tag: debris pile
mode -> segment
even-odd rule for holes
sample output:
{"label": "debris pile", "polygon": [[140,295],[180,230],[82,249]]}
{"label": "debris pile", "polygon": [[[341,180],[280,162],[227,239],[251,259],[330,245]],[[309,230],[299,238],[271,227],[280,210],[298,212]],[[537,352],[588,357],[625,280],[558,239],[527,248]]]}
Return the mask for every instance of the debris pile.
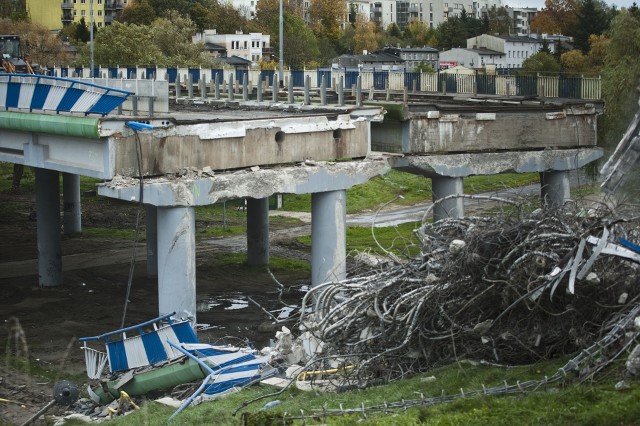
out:
{"label": "debris pile", "polygon": [[394,380],[460,359],[472,359],[509,364],[523,364],[574,353],[597,342],[640,303],[639,250],[632,242],[640,241],[640,217],[625,217],[605,206],[589,210],[568,203],[563,209],[540,209],[526,214],[517,206],[492,216],[441,220],[435,223],[425,223],[415,232],[421,243],[421,254],[407,262],[335,283],[326,283],[313,288],[304,298],[302,312],[311,312],[302,319],[302,328],[323,343],[316,352],[314,369],[333,367],[340,363],[354,366],[349,371],[352,386],[365,386],[378,381]]}

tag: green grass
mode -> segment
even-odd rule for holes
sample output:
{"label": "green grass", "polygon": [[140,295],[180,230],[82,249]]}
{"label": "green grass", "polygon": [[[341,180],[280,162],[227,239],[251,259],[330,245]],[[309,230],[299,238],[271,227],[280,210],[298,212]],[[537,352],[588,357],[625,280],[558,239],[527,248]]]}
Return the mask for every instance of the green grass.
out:
{"label": "green grass", "polygon": [[[45,379],[53,382],[64,379],[79,384],[86,380],[86,374],[69,374],[54,368],[48,368],[25,358],[5,354],[0,356],[0,362],[9,369],[28,374],[33,377]],[[0,390],[0,397],[7,397],[2,394]]]}
{"label": "green grass", "polygon": [[[553,424],[557,425],[578,424],[606,425],[611,424],[638,424],[640,417],[640,381],[629,381],[631,388],[623,392],[613,390],[614,385],[620,378],[619,362],[614,373],[604,373],[607,377],[594,383],[575,385],[568,382],[532,393],[506,396],[468,397],[452,403],[394,411],[384,414],[354,415],[339,417],[327,417],[325,421],[307,419],[307,424],[349,425],[355,424],[378,425],[468,425]],[[263,385],[256,385],[235,394],[185,410],[169,424],[176,425],[199,425],[211,424],[214,418],[217,425],[239,425],[242,412],[252,413],[247,424],[282,424],[283,412],[299,416],[302,409],[307,417],[317,409],[359,408],[362,404],[366,406],[438,396],[442,394],[460,394],[462,389],[466,392],[500,385],[507,381],[510,385],[520,381],[539,379],[552,375],[565,359],[521,367],[505,368],[471,365],[466,363],[456,364],[427,372],[411,378],[379,386],[339,393],[302,392],[292,387],[281,394],[265,398],[240,409],[236,416],[231,415],[246,402],[260,396],[276,392],[275,388]],[[115,425],[168,424],[167,420],[174,410],[152,402],[145,405],[140,411],[116,420]],[[278,399],[282,403],[263,413],[257,412],[264,404]],[[424,380],[432,376],[436,379],[431,381]]]}
{"label": "green grass", "polygon": [[[347,191],[347,214],[376,210],[384,204],[393,200],[393,204],[399,206],[407,206],[431,201],[432,197],[431,188],[431,180],[424,177],[394,170],[383,176],[377,177],[364,184],[355,186]],[[501,190],[505,188],[522,186],[532,184],[539,184],[539,175],[535,173],[527,173],[525,174],[506,174],[490,176],[473,176],[464,179],[464,189],[466,194],[474,194]],[[309,212],[311,208],[311,196],[307,194],[302,195],[284,194],[283,199],[283,209],[290,211],[298,211]]]}
{"label": "green grass", "polygon": [[[252,267],[247,264],[247,258],[245,253],[219,253],[206,262],[207,267],[227,268],[250,273],[264,272],[264,266]],[[272,256],[269,259],[269,268],[273,271],[289,271],[293,270],[297,271],[310,272],[310,266],[309,262],[301,260],[281,258]]]}

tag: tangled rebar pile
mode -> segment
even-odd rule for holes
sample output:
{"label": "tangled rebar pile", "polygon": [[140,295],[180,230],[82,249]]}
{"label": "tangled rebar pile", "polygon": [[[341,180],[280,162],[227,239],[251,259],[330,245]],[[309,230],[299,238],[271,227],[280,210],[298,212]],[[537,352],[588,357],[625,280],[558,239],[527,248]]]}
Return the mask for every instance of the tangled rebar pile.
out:
{"label": "tangled rebar pile", "polygon": [[587,347],[602,338],[613,325],[640,303],[639,255],[632,243],[640,241],[640,217],[621,217],[608,208],[585,209],[573,203],[561,209],[541,209],[524,214],[518,206],[504,210],[493,216],[442,220],[435,223],[425,223],[415,232],[421,243],[421,255],[406,262],[334,283],[326,283],[312,289],[304,299],[302,313],[309,305],[311,313],[302,318],[303,327],[323,342],[322,356],[356,365],[351,375],[362,385],[377,379],[391,380],[460,359],[473,359],[512,364],[521,364],[572,353]]}

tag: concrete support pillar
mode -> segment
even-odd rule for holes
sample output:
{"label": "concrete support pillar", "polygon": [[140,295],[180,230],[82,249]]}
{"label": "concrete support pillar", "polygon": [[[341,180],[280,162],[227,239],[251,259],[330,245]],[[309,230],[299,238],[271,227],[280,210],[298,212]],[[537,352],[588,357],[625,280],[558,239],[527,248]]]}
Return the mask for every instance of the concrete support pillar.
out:
{"label": "concrete support pillar", "polygon": [[158,242],[157,231],[157,207],[152,205],[145,205],[146,211],[146,248],[147,270],[147,275],[153,277],[158,276],[158,257],[157,246]]}
{"label": "concrete support pillar", "polygon": [[269,261],[269,198],[263,198],[259,199],[247,198],[247,254],[248,264],[251,266],[261,266],[268,265]]}
{"label": "concrete support pillar", "polygon": [[[438,176],[432,178],[432,184],[433,202],[451,195],[460,194],[464,193],[462,177],[452,177]],[[456,197],[441,202],[434,206],[433,212],[434,222],[446,218],[460,218],[464,217],[464,199]]]}
{"label": "concrete support pillar", "polygon": [[63,173],[63,229],[65,235],[73,235],[81,232],[81,206],[80,183],[80,175],[68,173]]}
{"label": "concrete support pillar", "polygon": [[550,207],[562,207],[566,201],[570,200],[570,192],[569,171],[548,171],[540,173],[541,191],[541,197],[543,205]]}
{"label": "concrete support pillar", "polygon": [[312,194],[312,287],[330,281],[338,281],[346,279],[346,190],[337,190],[333,191],[316,193]]}
{"label": "concrete support pillar", "polygon": [[157,225],[158,233],[157,238],[159,314],[162,315],[176,312],[176,318],[189,318],[194,326],[196,322],[196,260],[195,237],[195,212],[194,207],[157,207]]}
{"label": "concrete support pillar", "polygon": [[62,269],[60,228],[60,198],[59,175],[57,171],[35,168],[36,188],[37,238],[38,262],[39,286],[48,287],[58,286],[62,284]]}

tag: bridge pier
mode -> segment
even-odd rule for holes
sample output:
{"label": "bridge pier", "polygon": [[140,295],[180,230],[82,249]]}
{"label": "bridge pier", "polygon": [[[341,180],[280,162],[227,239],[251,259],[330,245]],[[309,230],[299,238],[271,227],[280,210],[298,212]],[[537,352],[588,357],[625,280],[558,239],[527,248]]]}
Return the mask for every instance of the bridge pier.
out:
{"label": "bridge pier", "polygon": [[158,244],[157,211],[157,207],[152,205],[145,205],[146,217],[146,253],[147,275],[153,277],[158,275],[158,265],[157,248]]}
{"label": "bridge pier", "polygon": [[65,235],[71,235],[78,234],[82,231],[81,224],[81,207],[80,184],[80,176],[76,174],[64,172],[63,176],[63,230]]}
{"label": "bridge pier", "polygon": [[[462,177],[452,177],[435,175],[437,176],[432,176],[432,187],[433,201],[435,202],[448,196],[455,195],[461,195],[464,193]],[[433,210],[434,222],[446,218],[460,218],[464,217],[464,198],[456,197],[442,201],[435,205]]]}
{"label": "bridge pier", "polygon": [[247,261],[250,266],[264,266],[269,264],[269,200],[266,196],[265,198],[247,198]]}
{"label": "bridge pier", "polygon": [[340,281],[346,279],[346,190],[336,190],[334,191],[312,193],[312,287],[330,281]]}
{"label": "bridge pier", "polygon": [[60,224],[60,197],[59,172],[41,168],[35,168],[36,194],[37,232],[38,267],[39,283],[40,287],[51,287],[58,286],[63,283],[62,270]]}
{"label": "bridge pier", "polygon": [[570,192],[569,171],[545,171],[540,173],[541,191],[541,196],[542,204],[551,207],[562,207],[566,201],[570,200]]}
{"label": "bridge pier", "polygon": [[191,206],[179,206],[175,207],[157,207],[157,229],[160,231],[157,236],[158,270],[158,280],[159,314],[163,315],[176,312],[176,318],[189,318],[195,327],[196,321],[196,274],[195,221],[195,209]]}

